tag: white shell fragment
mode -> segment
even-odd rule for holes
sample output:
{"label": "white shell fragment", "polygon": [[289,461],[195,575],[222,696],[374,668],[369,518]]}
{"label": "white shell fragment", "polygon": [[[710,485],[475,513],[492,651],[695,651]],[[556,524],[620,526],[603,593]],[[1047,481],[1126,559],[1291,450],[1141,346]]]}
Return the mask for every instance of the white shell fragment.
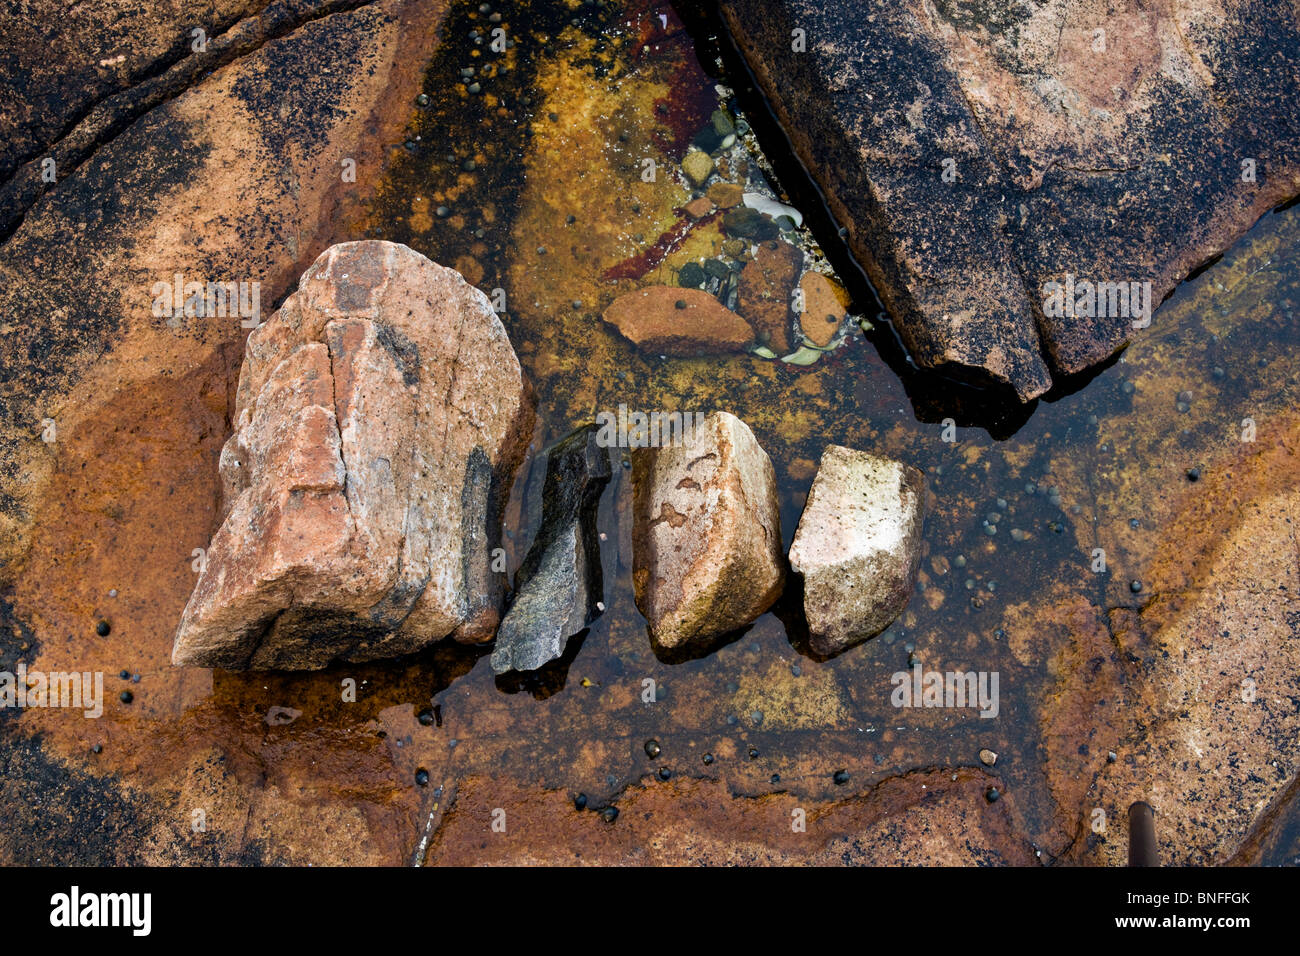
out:
{"label": "white shell fragment", "polygon": [[779,202],[761,193],[755,192],[745,192],[742,199],[744,205],[770,217],[775,219],[783,215],[788,216],[794,221],[796,228],[803,225],[803,216],[797,209]]}
{"label": "white shell fragment", "polygon": [[795,352],[782,358],[782,361],[792,365],[807,366],[812,364],[818,360],[823,354],[821,350],[807,346],[803,346]]}

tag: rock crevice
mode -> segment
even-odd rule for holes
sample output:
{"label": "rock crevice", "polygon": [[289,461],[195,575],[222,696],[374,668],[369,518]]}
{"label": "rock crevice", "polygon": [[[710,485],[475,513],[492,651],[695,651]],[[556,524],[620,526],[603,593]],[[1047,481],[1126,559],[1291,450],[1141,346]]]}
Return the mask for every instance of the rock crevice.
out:
{"label": "rock crevice", "polygon": [[[1185,276],[1227,248],[1267,209],[1300,193],[1300,31],[1291,10],[1240,0],[1178,4],[1172,11],[1132,2],[1050,0],[1041,4],[793,0],[720,0],[723,19],[766,93],[786,133],[847,232],[848,245],[877,287],[916,363],[1010,389],[1023,402],[1107,359],[1150,324],[1151,312]],[[1049,300],[1051,285],[1074,281],[1141,289],[1143,303],[1081,289],[1080,305],[1058,310]],[[806,50],[791,49],[796,29],[806,38]]]}

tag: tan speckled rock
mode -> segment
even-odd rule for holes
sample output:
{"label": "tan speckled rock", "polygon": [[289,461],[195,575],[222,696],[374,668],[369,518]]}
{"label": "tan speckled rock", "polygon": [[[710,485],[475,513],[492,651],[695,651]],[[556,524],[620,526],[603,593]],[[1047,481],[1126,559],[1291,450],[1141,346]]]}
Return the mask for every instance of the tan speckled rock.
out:
{"label": "tan speckled rock", "polygon": [[822,654],[835,654],[881,631],[904,609],[910,596],[919,562],[924,502],[924,484],[921,472],[898,462],[832,444],[824,453],[789,553],[791,569],[804,577],[804,605],[813,649]]}
{"label": "tan speckled rock", "polygon": [[674,650],[687,646],[706,647],[712,639],[751,624],[778,599],[785,581],[774,467],[748,427],[730,413],[718,412],[703,418],[690,445],[633,450],[633,578],[637,605],[648,622],[652,640],[659,649]]}
{"label": "tan speckled rock", "polygon": [[709,154],[696,150],[692,150],[687,153],[682,162],[682,169],[695,185],[702,185],[713,172],[714,166],[712,159]]}
{"label": "tan speckled rock", "polygon": [[820,273],[809,271],[800,279],[800,288],[803,293],[803,309],[799,315],[800,325],[805,336],[816,346],[825,347],[834,339],[845,313],[844,309],[829,279]]}
{"label": "tan speckled rock", "polygon": [[531,436],[533,416],[529,386],[501,324],[484,295],[453,271],[437,265],[405,246],[369,240],[333,246],[316,261],[278,313],[251,334],[240,376],[234,432],[221,452],[224,522],[208,548],[207,564],[185,610],[173,651],[174,663],[241,669],[325,667],[332,659],[366,660],[409,653],[450,634],[468,643],[490,640],[498,620],[502,581],[490,569],[490,552],[499,539],[499,506]]}
{"label": "tan speckled rock", "polygon": [[[101,415],[114,414],[125,394],[156,396],[159,382],[182,382],[217,363],[238,365],[248,331],[239,315],[156,315],[151,287],[159,281],[256,283],[263,320],[334,237],[359,234],[349,223],[369,199],[390,142],[400,141],[448,5],[442,0],[379,0],[359,6],[326,0],[287,4],[222,0],[198,5],[109,1],[70,5],[41,0],[0,9],[0,43],[24,68],[0,72],[0,233],[7,236],[0,262],[0,476],[0,582],[20,574],[56,480],[59,451]],[[154,459],[114,482],[155,495],[179,494],[177,466]],[[175,531],[185,554],[208,538],[211,495],[186,481],[197,502]],[[153,415],[157,431],[193,429],[168,402]],[[35,426],[57,409],[58,445],[46,445]],[[201,25],[210,39],[205,52],[192,50],[190,32]],[[56,160],[57,183],[41,180],[42,159]],[[341,181],[342,160],[355,160],[356,182]],[[186,449],[206,457],[211,437]],[[16,315],[40,316],[40,321],[13,322]]]}

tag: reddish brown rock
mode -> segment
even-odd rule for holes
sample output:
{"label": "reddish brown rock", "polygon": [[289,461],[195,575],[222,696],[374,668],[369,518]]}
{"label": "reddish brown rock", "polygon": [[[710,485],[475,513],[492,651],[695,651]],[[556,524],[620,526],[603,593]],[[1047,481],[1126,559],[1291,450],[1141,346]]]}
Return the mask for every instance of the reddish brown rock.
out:
{"label": "reddish brown rock", "polygon": [[[1108,744],[1122,759],[1077,769],[1048,763],[1048,780],[1061,791],[1076,780],[1090,786],[1072,803],[1078,822],[1099,806],[1113,819],[1139,799],[1155,807],[1159,859],[1163,865],[1194,866],[1257,862],[1255,843],[1275,829],[1278,810],[1294,805],[1300,746],[1300,713],[1291,703],[1300,693],[1300,583],[1295,530],[1300,521],[1300,418],[1293,413],[1273,418],[1257,442],[1234,442],[1207,464],[1203,486],[1168,503],[1178,507],[1141,574],[1145,592],[1155,595],[1136,612],[1113,619],[1100,633],[1123,646],[1130,670],[1122,695],[1092,691],[1088,667],[1066,668],[1054,700],[1074,694],[1094,704],[1086,726],[1111,725]],[[1078,842],[1073,855],[1077,861],[1119,866],[1126,860],[1123,833],[1108,832],[1105,838]],[[1076,745],[1077,721],[1051,755]],[[1075,624],[1069,637],[1077,642],[1082,628]],[[1155,493],[1143,499],[1163,508]]]}
{"label": "reddish brown rock", "polygon": [[795,247],[779,240],[771,240],[759,244],[752,261],[746,264],[740,276],[737,308],[753,328],[759,340],[780,356],[790,352],[792,294],[802,265],[803,253]]}
{"label": "reddish brown rock", "polygon": [[[613,806],[620,812],[613,825],[592,825],[590,811],[575,811],[570,796],[561,790],[523,790],[512,780],[486,774],[465,779],[431,840],[424,864],[443,866],[473,865],[722,866],[799,865],[952,866],[1041,865],[1024,836],[1015,829],[1011,797],[991,803],[984,794],[998,779],[972,768],[923,770],[885,780],[863,793],[839,794],[810,813],[803,795],[786,788],[756,797],[738,795],[726,779],[692,779],[683,773],[667,783],[647,777],[622,790]],[[484,841],[478,808],[487,801],[503,806],[515,839]],[[792,828],[791,820],[806,812],[807,830]]]}
{"label": "reddish brown rock", "polygon": [[656,285],[621,295],[604,311],[603,318],[636,345],[650,352],[684,357],[742,351],[753,341],[753,330],[741,317],[723,306],[716,298],[703,290]]}
{"label": "reddish brown rock", "polygon": [[532,432],[533,413],[528,385],[506,335],[487,298],[460,277],[402,245],[369,240],[332,246],[315,262],[279,312],[250,335],[237,395],[235,430],[221,454],[224,518],[177,632],[173,662],[230,669],[320,668],[334,659],[365,660],[409,653],[450,634],[467,643],[490,639],[498,619],[503,582],[490,569],[490,552],[499,539],[499,507]]}
{"label": "reddish brown rock", "polygon": [[805,336],[816,346],[825,347],[833,340],[846,312],[829,279],[820,273],[809,271],[800,280],[799,286],[803,294],[803,308],[799,315],[800,327]]}
{"label": "reddish brown rock", "polygon": [[804,579],[804,607],[813,649],[822,654],[835,654],[881,631],[904,609],[910,597],[921,553],[921,537],[924,515],[924,479],[919,471],[898,462],[832,444],[825,450],[789,551],[790,567]]}
{"label": "reddish brown rock", "polygon": [[684,210],[691,219],[700,219],[712,212],[714,207],[713,202],[707,197],[698,197],[685,206]]}
{"label": "reddish brown rock", "polygon": [[647,620],[655,647],[672,651],[687,646],[706,647],[713,638],[749,625],[780,596],[784,580],[779,511],[773,465],[746,425],[729,413],[717,412],[698,423],[690,444],[633,450],[633,580],[637,605]]}
{"label": "reddish brown rock", "polygon": [[737,206],[743,201],[744,190],[742,186],[732,183],[718,182],[709,187],[706,195],[718,208],[727,209]]}

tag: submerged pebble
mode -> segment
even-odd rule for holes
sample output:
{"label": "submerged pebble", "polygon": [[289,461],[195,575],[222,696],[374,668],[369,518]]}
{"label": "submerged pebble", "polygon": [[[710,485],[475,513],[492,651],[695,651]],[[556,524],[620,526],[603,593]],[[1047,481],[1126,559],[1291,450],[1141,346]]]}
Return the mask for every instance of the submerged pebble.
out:
{"label": "submerged pebble", "polygon": [[683,158],[682,165],[683,171],[692,182],[698,186],[703,184],[713,172],[714,164],[708,153],[700,150],[692,150]]}
{"label": "submerged pebble", "polygon": [[697,288],[702,285],[705,279],[704,269],[697,263],[691,262],[684,264],[678,273],[678,285],[682,287]]}

